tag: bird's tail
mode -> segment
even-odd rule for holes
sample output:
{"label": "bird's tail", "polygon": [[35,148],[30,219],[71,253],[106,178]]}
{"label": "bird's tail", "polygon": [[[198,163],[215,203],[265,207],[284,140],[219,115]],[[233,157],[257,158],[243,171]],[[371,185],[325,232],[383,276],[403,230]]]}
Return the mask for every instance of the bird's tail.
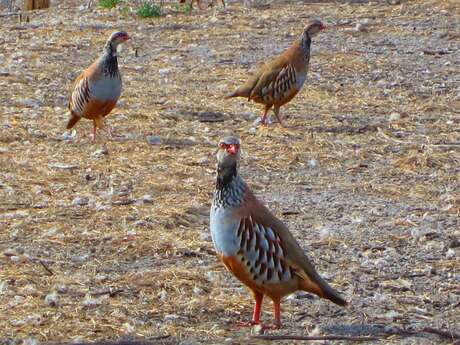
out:
{"label": "bird's tail", "polygon": [[65,128],[69,129],[73,128],[75,124],[79,121],[81,117],[77,116],[73,114],[71,114],[71,118],[69,120],[67,124],[67,127]]}
{"label": "bird's tail", "polygon": [[318,275],[312,280],[308,278],[306,280],[305,278],[301,280],[301,289],[305,291],[314,293],[323,298],[328,299],[332,302],[338,305],[342,306],[346,306],[348,303],[344,298],[340,296],[339,292],[334,289],[325,281]]}
{"label": "bird's tail", "polygon": [[248,91],[243,89],[241,87],[230,93],[225,96],[225,99],[227,99],[235,97],[249,97],[249,93]]}
{"label": "bird's tail", "polygon": [[341,297],[339,293],[334,289],[326,283],[326,285],[322,287],[322,292],[323,290],[324,295],[323,297],[328,299],[332,302],[340,306],[345,306],[349,303],[342,297]]}

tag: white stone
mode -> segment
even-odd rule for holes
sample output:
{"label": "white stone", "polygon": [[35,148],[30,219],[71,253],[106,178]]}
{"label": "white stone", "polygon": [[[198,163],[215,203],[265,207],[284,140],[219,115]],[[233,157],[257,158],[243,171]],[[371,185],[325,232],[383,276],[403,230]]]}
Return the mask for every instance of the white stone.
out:
{"label": "white stone", "polygon": [[55,307],[59,305],[59,298],[56,292],[49,293],[51,294],[46,295],[45,300],[45,304]]}

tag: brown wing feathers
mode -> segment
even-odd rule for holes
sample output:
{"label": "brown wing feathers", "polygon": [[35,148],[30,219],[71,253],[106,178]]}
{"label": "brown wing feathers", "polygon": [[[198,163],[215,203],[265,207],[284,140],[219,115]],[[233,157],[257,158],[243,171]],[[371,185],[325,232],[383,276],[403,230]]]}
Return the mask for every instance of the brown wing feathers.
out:
{"label": "brown wing feathers", "polygon": [[71,114],[71,117],[67,125],[67,129],[71,129],[80,119],[82,116],[84,111],[85,105],[89,100],[90,98],[88,81],[84,72],[76,79],[74,90],[69,98],[68,108]]}

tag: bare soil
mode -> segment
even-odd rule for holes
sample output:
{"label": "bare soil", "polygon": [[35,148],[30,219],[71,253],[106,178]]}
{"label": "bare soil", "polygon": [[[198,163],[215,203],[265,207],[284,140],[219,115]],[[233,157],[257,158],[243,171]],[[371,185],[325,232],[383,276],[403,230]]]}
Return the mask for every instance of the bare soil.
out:
{"label": "bare soil", "polygon": [[[164,17],[142,20],[122,5],[113,10],[79,8],[81,2],[65,0],[47,10],[31,12],[28,21],[18,22],[17,15],[0,16],[0,314],[0,344],[8,344],[166,337],[157,343],[185,344],[233,344],[264,343],[251,337],[251,329],[235,327],[237,322],[250,319],[253,301],[245,288],[222,267],[214,253],[208,227],[208,213],[214,186],[214,151],[219,138],[230,133],[241,137],[245,153],[241,173],[261,199],[286,222],[321,274],[348,298],[351,305],[345,309],[301,292],[283,301],[283,329],[268,334],[326,334],[377,335],[376,344],[450,344],[454,340],[427,333],[411,336],[382,334],[392,328],[418,330],[424,327],[460,332],[460,281],[459,248],[460,226],[460,60],[459,56],[460,8],[458,2],[442,0],[360,3],[273,2],[261,7],[246,7],[239,3],[186,14],[167,4]],[[241,99],[223,100],[223,96],[238,86],[257,65],[287,48],[311,18],[321,18],[329,28],[314,38],[307,86],[281,111],[287,122],[300,128],[284,129],[275,123],[263,129],[253,124],[261,112],[260,106]],[[107,120],[121,137],[111,141],[102,132],[96,144],[89,143],[90,121],[80,121],[74,135],[64,135],[67,118],[66,103],[75,76],[99,55],[109,33],[124,28],[134,39],[118,53],[124,87],[120,103]],[[271,303],[266,301],[262,319],[271,323]]]}

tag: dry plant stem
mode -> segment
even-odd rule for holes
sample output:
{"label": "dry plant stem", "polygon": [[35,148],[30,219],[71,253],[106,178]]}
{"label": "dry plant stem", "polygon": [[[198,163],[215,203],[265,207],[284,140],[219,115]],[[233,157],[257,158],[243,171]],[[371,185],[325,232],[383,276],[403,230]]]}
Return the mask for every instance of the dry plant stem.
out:
{"label": "dry plant stem", "polygon": [[286,340],[297,340],[301,341],[303,340],[307,341],[326,340],[336,340],[357,341],[365,341],[380,340],[380,338],[374,337],[364,337],[342,336],[336,336],[332,335],[328,336],[304,336],[284,335],[276,336],[263,335],[259,336],[254,336],[253,338],[271,341]]}
{"label": "dry plant stem", "polygon": [[[272,341],[279,340],[306,340],[304,341],[312,340],[335,340],[358,341],[365,341],[378,340],[382,338],[367,336],[361,337],[328,335],[324,336],[306,336],[284,335],[276,336],[262,335],[260,336],[254,336],[254,338]],[[444,338],[451,339],[451,340],[460,339],[460,334],[453,332],[435,329],[430,327],[424,327],[418,331],[414,331],[402,329],[393,329],[386,331],[382,331],[383,335],[416,336],[420,336],[424,333],[429,333],[438,335]]]}
{"label": "dry plant stem", "polygon": [[37,260],[41,265],[47,272],[50,276],[54,275],[54,273],[41,259],[37,259]]}
{"label": "dry plant stem", "polygon": [[460,333],[455,332],[451,331],[446,331],[435,329],[430,327],[426,327],[421,330],[424,332],[436,334],[443,337],[451,339],[460,339]]}
{"label": "dry plant stem", "polygon": [[[147,339],[130,340],[110,341],[90,342],[92,343],[86,342],[82,342],[74,343],[74,345],[154,345],[158,344],[157,340],[163,340],[168,338],[171,336],[169,334],[156,337],[151,337]],[[47,342],[49,343],[44,343],[44,345],[67,345],[67,343],[61,342]]]}

